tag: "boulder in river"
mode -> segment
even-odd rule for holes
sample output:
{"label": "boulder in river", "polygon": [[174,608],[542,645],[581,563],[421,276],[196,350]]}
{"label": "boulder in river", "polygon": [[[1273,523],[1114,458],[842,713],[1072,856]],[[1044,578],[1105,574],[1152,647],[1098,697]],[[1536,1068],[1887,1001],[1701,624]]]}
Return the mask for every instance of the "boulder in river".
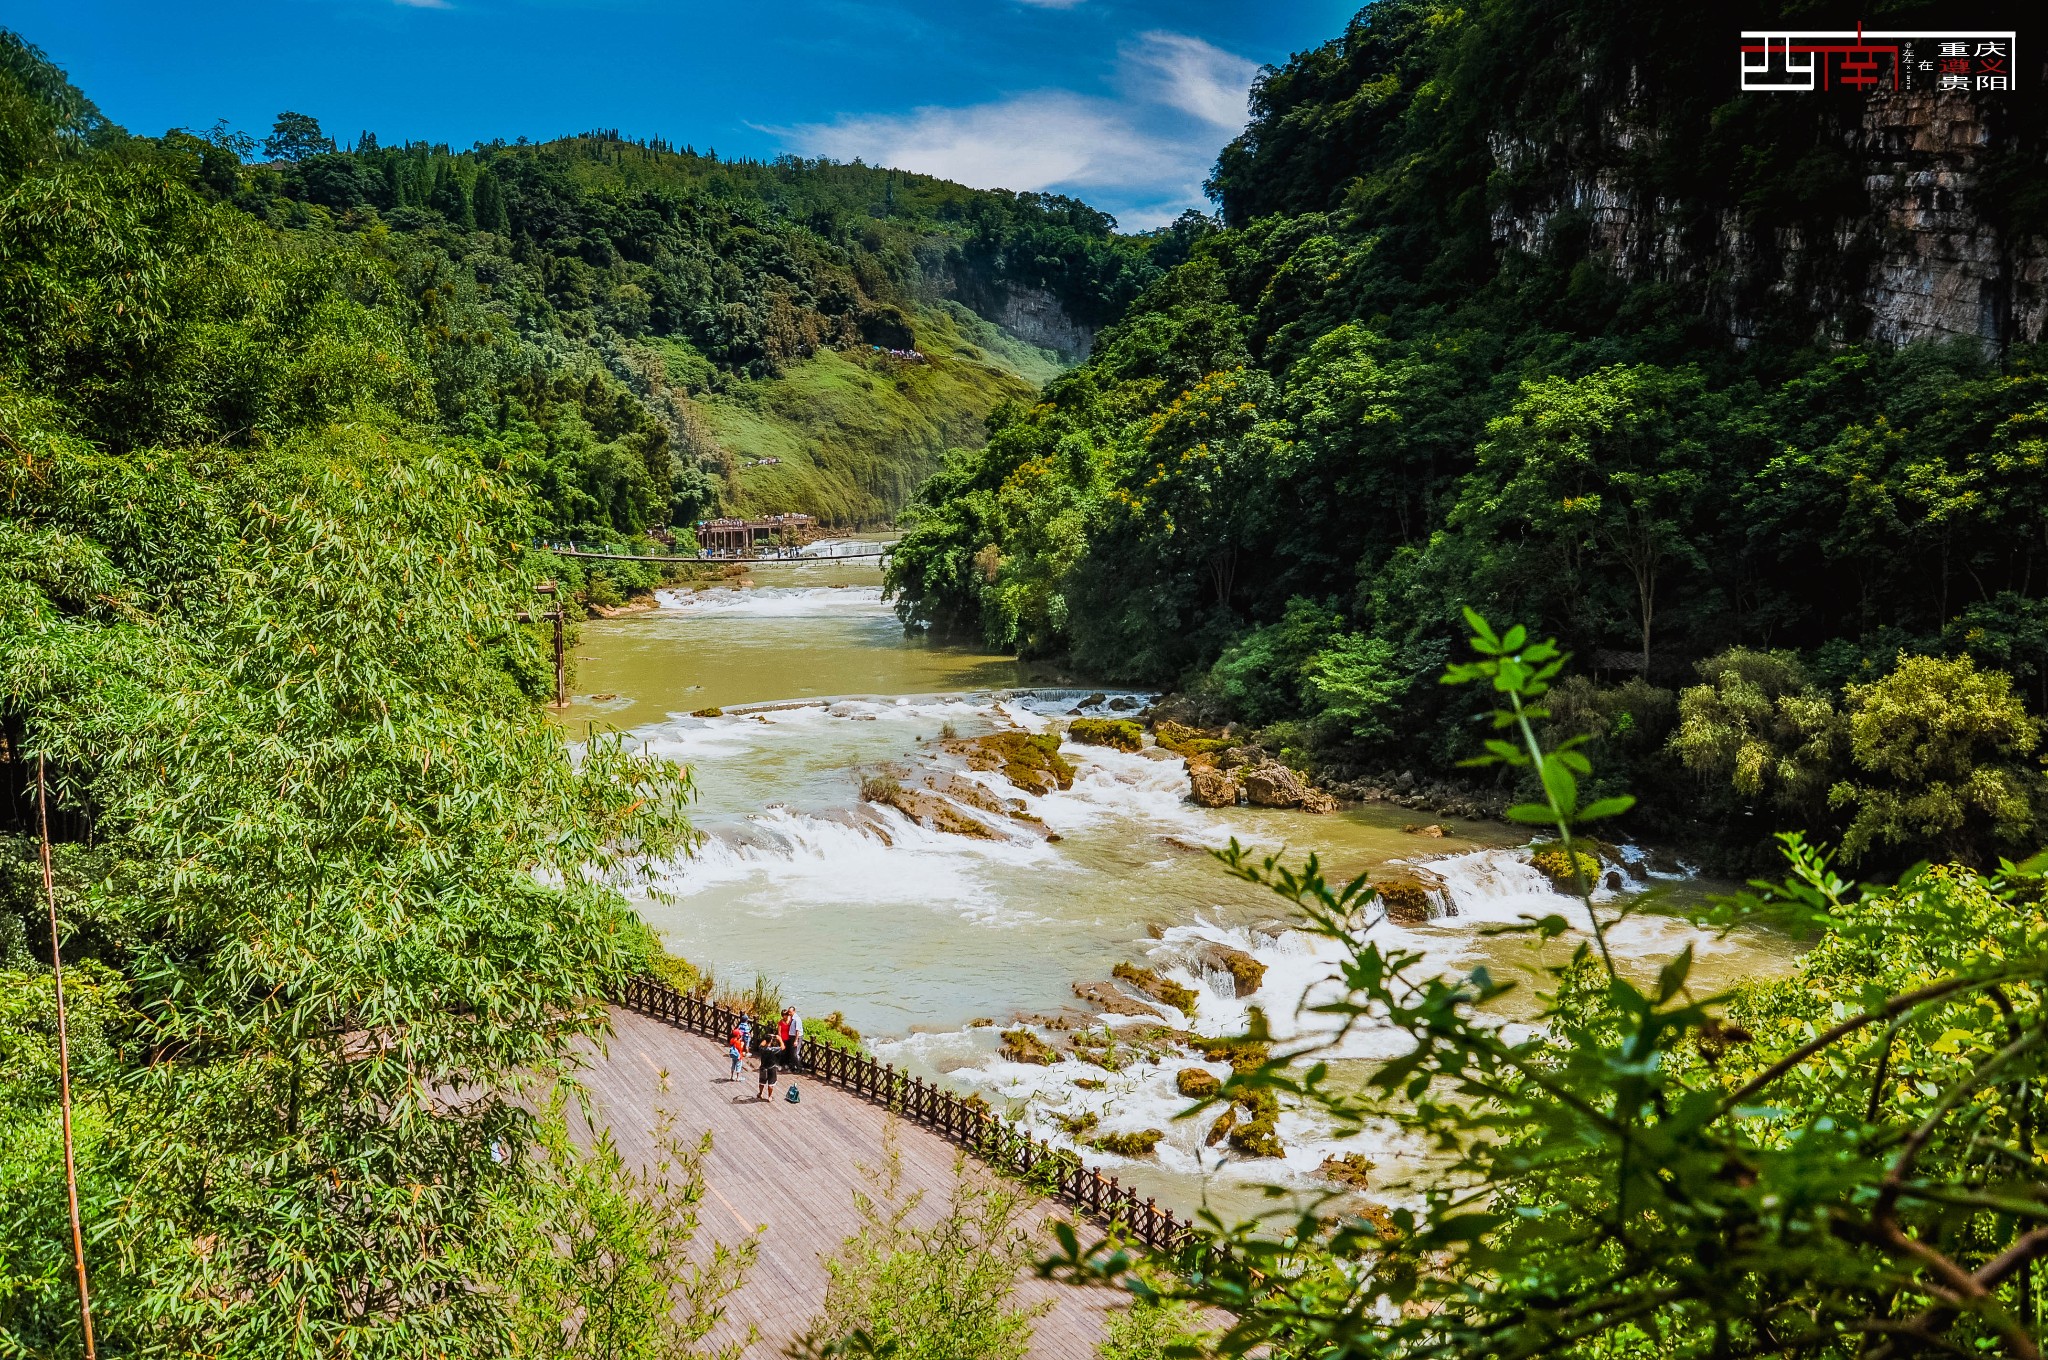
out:
{"label": "boulder in river", "polygon": [[1407,868],[1397,876],[1373,883],[1389,920],[1400,925],[1421,925],[1438,913],[1439,906],[1446,908],[1446,914],[1455,914],[1442,880],[1427,870]]}
{"label": "boulder in river", "polygon": [[1191,1017],[1195,1014],[1198,998],[1194,991],[1162,976],[1153,970],[1126,963],[1118,963],[1112,970],[1112,977]]}
{"label": "boulder in river", "polygon": [[944,742],[944,750],[963,757],[971,769],[998,772],[1024,792],[1039,796],[1072,787],[1076,768],[1058,754],[1059,734],[1052,732],[1034,734],[1021,731],[1004,731],[968,739],[955,739]]}
{"label": "boulder in river", "polygon": [[1192,801],[1201,806],[1213,808],[1235,806],[1239,799],[1240,789],[1238,781],[1230,775],[1209,765],[1191,763],[1189,764],[1190,794]]}
{"label": "boulder in river", "polygon": [[1136,721],[1127,719],[1078,718],[1069,727],[1067,737],[1079,744],[1104,746],[1126,752],[1137,752],[1143,745],[1143,729]]}
{"label": "boulder in river", "polygon": [[1307,783],[1296,771],[1275,761],[1243,769],[1239,776],[1248,802],[1255,806],[1298,809],[1312,813],[1329,813],[1339,806],[1331,796]]}
{"label": "boulder in river", "polygon": [[1110,982],[1075,983],[1072,990],[1076,996],[1093,1009],[1110,1015],[1139,1017],[1156,1020],[1160,1017],[1156,1009],[1126,994]]}
{"label": "boulder in river", "polygon": [[1198,954],[1197,961],[1205,972],[1222,972],[1230,977],[1232,985],[1232,996],[1241,998],[1255,993],[1262,984],[1266,966],[1248,952],[1220,944],[1209,944]]}

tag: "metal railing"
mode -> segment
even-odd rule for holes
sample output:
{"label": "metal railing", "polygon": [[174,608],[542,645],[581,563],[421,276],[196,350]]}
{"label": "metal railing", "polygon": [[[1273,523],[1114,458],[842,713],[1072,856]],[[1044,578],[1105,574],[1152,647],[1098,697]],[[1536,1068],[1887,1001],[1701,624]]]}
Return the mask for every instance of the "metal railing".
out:
{"label": "metal railing", "polygon": [[[799,1070],[928,1129],[998,1170],[1023,1180],[1155,1252],[1177,1255],[1202,1243],[1193,1225],[1101,1171],[1085,1166],[1076,1155],[1032,1137],[996,1115],[984,1100],[960,1095],[866,1055],[806,1039],[799,1054]],[[631,979],[615,1001],[629,1010],[717,1040],[724,1040],[744,1016],[736,1009],[684,993],[654,978]]]}

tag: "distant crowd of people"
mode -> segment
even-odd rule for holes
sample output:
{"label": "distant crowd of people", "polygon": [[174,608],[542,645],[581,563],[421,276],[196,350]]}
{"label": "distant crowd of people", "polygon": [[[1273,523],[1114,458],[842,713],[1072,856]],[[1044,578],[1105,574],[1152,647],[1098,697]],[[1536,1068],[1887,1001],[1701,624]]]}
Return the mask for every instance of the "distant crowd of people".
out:
{"label": "distant crowd of people", "polygon": [[877,345],[870,345],[871,352],[884,353],[894,358],[911,362],[922,363],[927,362],[927,357],[921,352],[914,349],[899,349],[887,348]]}
{"label": "distant crowd of people", "polygon": [[[733,1026],[727,1041],[732,1082],[739,1082],[750,1053],[756,1056],[758,1079],[756,1101],[769,1101],[782,1073],[799,1071],[804,1041],[802,1020],[794,1007],[785,1007],[772,1030],[765,1027],[758,1031],[752,1019],[745,1016]],[[796,1086],[792,1082],[786,1099],[793,1104],[798,1099]]]}

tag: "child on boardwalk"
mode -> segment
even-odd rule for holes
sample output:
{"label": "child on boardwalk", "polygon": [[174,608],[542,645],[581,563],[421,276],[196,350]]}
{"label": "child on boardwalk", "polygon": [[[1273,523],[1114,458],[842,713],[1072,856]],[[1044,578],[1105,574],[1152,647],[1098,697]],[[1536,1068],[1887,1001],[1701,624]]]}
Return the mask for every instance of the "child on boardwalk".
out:
{"label": "child on boardwalk", "polygon": [[734,1082],[738,1081],[743,1068],[746,1046],[746,1037],[742,1027],[736,1024],[730,1031],[728,1042],[728,1052],[731,1074],[729,1079]]}

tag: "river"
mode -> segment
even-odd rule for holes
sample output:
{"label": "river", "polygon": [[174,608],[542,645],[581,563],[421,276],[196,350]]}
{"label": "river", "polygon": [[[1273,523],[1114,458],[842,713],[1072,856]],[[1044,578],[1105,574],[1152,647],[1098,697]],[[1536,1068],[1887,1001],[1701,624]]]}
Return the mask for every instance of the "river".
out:
{"label": "river", "polygon": [[[1385,1128],[1341,1138],[1310,1114],[1283,1113],[1284,1162],[1218,1157],[1172,1085],[1186,1055],[1128,1061],[1117,1072],[1074,1061],[1039,1067],[1001,1060],[999,1031],[1018,1017],[1076,1012],[1075,983],[1107,980],[1118,961],[1149,966],[1198,990],[1197,1030],[1234,1033],[1257,1003],[1281,1037],[1314,1023],[1296,1013],[1328,984],[1335,945],[1287,928],[1287,903],[1228,877],[1204,848],[1239,841],[1296,858],[1314,850],[1336,882],[1399,860],[1425,865],[1445,881],[1456,910],[1418,927],[1378,926],[1386,941],[1420,949],[1446,971],[1483,964],[1526,985],[1503,1006],[1511,1016],[1583,936],[1569,934],[1545,949],[1483,932],[1526,915],[1583,914],[1523,861],[1520,834],[1498,824],[1444,822],[1442,840],[1404,832],[1419,814],[1375,805],[1324,815],[1246,808],[1211,810],[1189,804],[1181,761],[1067,743],[1061,751],[1079,767],[1072,789],[1024,800],[1041,823],[989,841],[920,828],[897,812],[860,803],[861,775],[926,760],[939,737],[1057,725],[1090,690],[1025,689],[1015,660],[908,638],[883,600],[872,564],[764,565],[751,586],[663,592],[659,611],[585,623],[575,658],[577,697],[564,721],[574,738],[596,723],[619,727],[690,767],[698,794],[694,822],[706,839],[694,856],[669,866],[661,893],[638,904],[673,949],[736,988],[765,973],[811,1017],[841,1011],[880,1057],[987,1097],[1056,1141],[1068,1141],[1059,1121],[1095,1114],[1095,1133],[1161,1128],[1167,1136],[1150,1158],[1084,1155],[1176,1207],[1251,1211],[1259,1182],[1314,1187],[1316,1166],[1331,1152],[1364,1151],[1387,1186],[1427,1169],[1427,1156]],[[1792,942],[1760,930],[1717,937],[1689,926],[1680,913],[1715,887],[1678,873],[1650,877],[1661,902],[1614,933],[1616,952],[1645,973],[1690,941],[1698,954],[1693,987],[1709,991],[1789,966]],[[1208,942],[1246,949],[1268,968],[1259,992],[1241,1000],[1191,961]],[[1397,1035],[1354,1033],[1335,1057],[1356,1072],[1399,1050]],[[1109,689],[1104,698],[1133,704],[1148,696]]]}

